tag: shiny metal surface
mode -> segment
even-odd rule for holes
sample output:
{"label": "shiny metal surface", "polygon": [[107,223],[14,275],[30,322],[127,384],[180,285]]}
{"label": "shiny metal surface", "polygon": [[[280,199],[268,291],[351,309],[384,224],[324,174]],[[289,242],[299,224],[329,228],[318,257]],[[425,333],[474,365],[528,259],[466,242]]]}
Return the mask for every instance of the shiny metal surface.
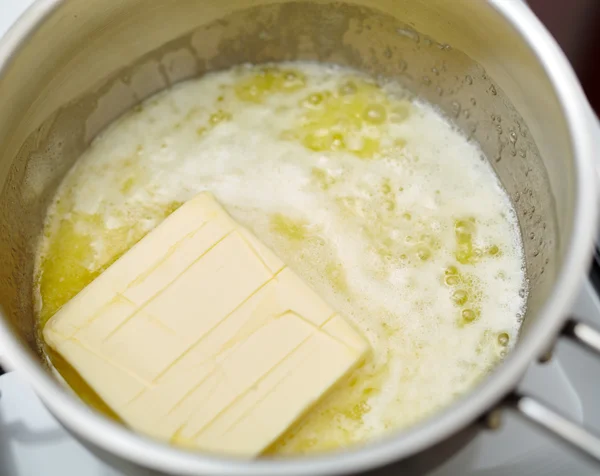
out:
{"label": "shiny metal surface", "polygon": [[600,437],[595,436],[559,413],[538,400],[528,396],[516,395],[511,400],[511,406],[517,411],[528,419],[581,451],[584,456],[589,456],[600,462]]}
{"label": "shiny metal surface", "polygon": [[600,356],[600,331],[587,324],[571,318],[567,323],[563,332],[563,334],[597,355]]}
{"label": "shiny metal surface", "polygon": [[[459,3],[447,0],[358,0],[341,4],[323,0],[308,2],[181,0],[39,0],[15,26],[0,45],[0,200],[0,301],[3,311],[0,321],[0,345],[11,366],[23,371],[56,417],[75,434],[100,450],[170,474],[333,474],[358,472],[412,456],[458,433],[494,405],[517,384],[528,364],[541,355],[562,327],[567,311],[585,275],[595,231],[597,197],[592,134],[581,90],[564,56],[532,13],[522,3],[497,0]],[[245,462],[205,456],[174,449],[133,434],[89,410],[62,389],[42,364],[32,305],[33,251],[40,234],[45,210],[60,180],[99,130],[134,104],[177,81],[237,63],[305,59],[347,64],[377,74],[393,77],[449,115],[469,136],[478,141],[514,202],[523,234],[530,289],[528,307],[519,344],[503,364],[477,388],[443,412],[409,430],[361,448],[327,456],[280,461]]]}

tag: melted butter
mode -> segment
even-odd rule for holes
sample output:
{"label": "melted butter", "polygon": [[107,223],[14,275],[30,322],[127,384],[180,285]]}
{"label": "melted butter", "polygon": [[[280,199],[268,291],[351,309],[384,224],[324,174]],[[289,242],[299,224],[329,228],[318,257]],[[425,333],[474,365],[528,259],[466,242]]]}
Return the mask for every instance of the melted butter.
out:
{"label": "melted butter", "polygon": [[304,146],[313,151],[346,151],[364,159],[371,159],[381,156],[383,139],[387,131],[388,115],[396,122],[404,121],[410,114],[410,103],[404,102],[392,103],[382,90],[374,81],[361,78],[350,78],[332,90],[311,93],[300,103],[305,109],[299,125],[286,135],[301,141]]}
{"label": "melted butter", "polygon": [[[321,452],[361,442],[418,422],[471,388],[514,344],[525,302],[521,292],[525,285],[521,244],[514,212],[488,164],[480,160],[481,152],[426,105],[413,101],[396,83],[381,84],[355,71],[312,64],[295,63],[277,66],[237,68],[184,83],[146,101],[109,127],[90,147],[63,182],[47,218],[45,238],[39,250],[37,279],[40,327],[64,304],[173,210],[200,191],[210,190],[235,218],[247,226],[365,334],[373,349],[372,357],[267,451],[271,454]],[[56,355],[48,355],[55,367],[83,400],[103,412],[112,413],[78,375]]]}

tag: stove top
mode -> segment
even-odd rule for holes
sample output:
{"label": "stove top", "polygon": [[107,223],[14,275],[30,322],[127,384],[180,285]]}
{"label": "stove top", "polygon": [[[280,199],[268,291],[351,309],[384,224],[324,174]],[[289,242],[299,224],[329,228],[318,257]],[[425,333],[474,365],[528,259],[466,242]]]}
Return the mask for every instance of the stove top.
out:
{"label": "stove top", "polygon": [[[144,469],[125,475],[104,464],[69,435],[51,416],[18,372],[0,373],[0,476],[140,476],[148,474]],[[501,430],[483,432],[442,466],[432,472],[430,476],[532,476],[536,475],[555,476],[569,474],[575,476],[592,476],[600,474],[600,470],[575,452],[507,411]],[[600,363],[568,342],[559,342],[552,360],[546,364],[533,364],[522,381],[521,389],[553,405],[575,421],[585,422],[588,427],[600,433],[599,379],[589,375],[600,375]],[[593,324],[600,325],[600,302],[594,287],[600,288],[600,252],[587,284],[582,289],[573,309],[574,314]],[[0,5],[0,37],[30,4],[34,0],[1,0]],[[590,109],[590,120],[597,120]],[[597,137],[600,144],[600,126]]]}

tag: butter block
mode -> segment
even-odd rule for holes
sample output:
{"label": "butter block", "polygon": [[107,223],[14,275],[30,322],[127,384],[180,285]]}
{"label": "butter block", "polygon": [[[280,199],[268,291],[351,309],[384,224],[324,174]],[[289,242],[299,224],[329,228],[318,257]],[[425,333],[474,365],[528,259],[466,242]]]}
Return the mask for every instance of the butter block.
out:
{"label": "butter block", "polygon": [[258,455],[306,412],[340,379],[356,366],[368,351],[368,345],[362,336],[249,231],[234,221],[209,193],[202,193],[184,204],[63,307],[49,320],[43,332],[46,343],[65,358],[118,416],[134,430],[172,443],[202,450],[251,457]]}

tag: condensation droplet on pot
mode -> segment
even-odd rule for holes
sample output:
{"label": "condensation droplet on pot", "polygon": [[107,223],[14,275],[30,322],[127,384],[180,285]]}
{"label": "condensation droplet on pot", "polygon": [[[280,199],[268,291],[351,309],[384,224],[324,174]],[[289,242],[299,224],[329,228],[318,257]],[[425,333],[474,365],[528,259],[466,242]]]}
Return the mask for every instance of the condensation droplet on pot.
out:
{"label": "condensation droplet on pot", "polygon": [[481,77],[483,80],[487,80],[487,75],[484,71],[481,76]]}
{"label": "condensation droplet on pot", "polygon": [[526,151],[524,149],[520,149],[522,150],[519,150],[519,156],[522,158],[526,158]]}
{"label": "condensation droplet on pot", "polygon": [[502,118],[499,114],[496,118],[496,121],[499,125],[502,121]]}
{"label": "condensation droplet on pot", "polygon": [[473,83],[473,79],[470,75],[466,75],[465,78],[465,80],[468,85],[472,85]]}
{"label": "condensation droplet on pot", "polygon": [[532,232],[529,234],[529,237],[532,241],[535,237],[535,234],[536,233]]}
{"label": "condensation droplet on pot", "polygon": [[427,76],[423,76],[422,79],[422,83],[428,86],[431,84],[431,81],[429,77]]}
{"label": "condensation droplet on pot", "polygon": [[477,130],[477,124],[475,123],[471,125],[469,132],[467,136],[467,140],[471,140],[475,134]]}
{"label": "condensation droplet on pot", "polygon": [[416,32],[413,30],[405,28],[399,28],[395,31],[400,35],[410,39],[415,42],[418,43],[420,42],[420,35]]}
{"label": "condensation droplet on pot", "polygon": [[258,36],[260,40],[266,41],[267,40],[271,39],[271,35],[266,31],[264,30],[260,32]]}
{"label": "condensation droplet on pot", "polygon": [[470,101],[470,103],[473,105],[471,106],[476,106],[477,102],[475,98],[471,98]]}
{"label": "condensation droplet on pot", "polygon": [[497,91],[494,85],[491,85],[489,89],[489,91],[493,96],[497,95]]}
{"label": "condensation droplet on pot", "polygon": [[431,46],[432,44],[432,43],[431,39],[427,38],[426,37],[423,41],[426,46]]}
{"label": "condensation droplet on pot", "polygon": [[511,143],[515,144],[517,141],[518,137],[516,133],[517,132],[511,131],[510,134],[510,139]]}
{"label": "condensation droplet on pot", "polygon": [[510,151],[511,156],[515,157],[517,154],[516,149],[512,148]]}
{"label": "condensation droplet on pot", "polygon": [[400,72],[402,72],[406,71],[407,67],[407,64],[405,60],[400,60],[398,64],[398,68]]}
{"label": "condensation droplet on pot", "polygon": [[460,114],[461,110],[461,106],[457,101],[453,101],[451,105],[452,111],[455,117],[458,117]]}
{"label": "condensation droplet on pot", "polygon": [[443,96],[444,92],[443,87],[442,89],[439,85],[437,88],[436,86],[436,91],[439,96]]}
{"label": "condensation droplet on pot", "polygon": [[390,47],[386,47],[384,50],[383,54],[385,58],[389,58],[388,59],[392,57],[392,51]]}
{"label": "condensation droplet on pot", "polygon": [[543,266],[540,271],[540,275],[543,275],[545,271],[545,269]]}
{"label": "condensation droplet on pot", "polygon": [[515,199],[514,197],[515,202],[519,202],[520,198],[520,192],[517,191],[515,194]]}
{"label": "condensation droplet on pot", "polygon": [[435,66],[431,68],[431,72],[437,76],[439,76],[439,71]]}
{"label": "condensation droplet on pot", "polygon": [[537,257],[538,256],[540,252],[539,250],[535,250],[533,254],[534,257]]}
{"label": "condensation droplet on pot", "polygon": [[549,263],[549,258],[546,258],[545,261],[545,265],[548,265]]}
{"label": "condensation droplet on pot", "polygon": [[502,129],[501,125],[497,125],[496,128],[497,133],[500,135],[503,133],[503,129]]}
{"label": "condensation droplet on pot", "polygon": [[463,112],[463,114],[464,118],[468,119],[470,116],[470,111],[467,109],[466,108]]}
{"label": "condensation droplet on pot", "polygon": [[448,44],[438,44],[438,46],[441,50],[446,51],[448,51],[452,49],[452,47]]}

